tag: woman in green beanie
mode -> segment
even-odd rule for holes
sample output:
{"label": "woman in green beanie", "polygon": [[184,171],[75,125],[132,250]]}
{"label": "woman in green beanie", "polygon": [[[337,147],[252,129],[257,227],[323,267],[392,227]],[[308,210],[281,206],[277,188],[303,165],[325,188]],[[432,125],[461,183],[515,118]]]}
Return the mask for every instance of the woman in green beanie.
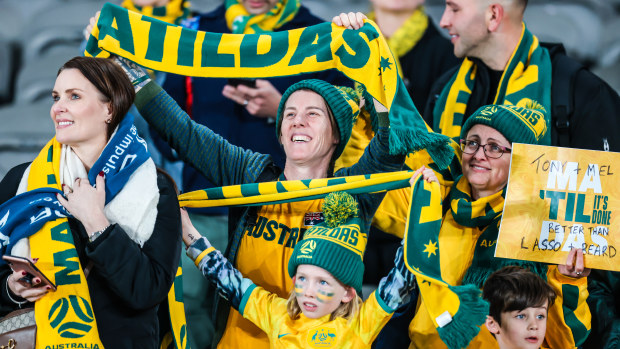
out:
{"label": "woman in green beanie", "polygon": [[[281,180],[299,180],[398,171],[403,167],[404,155],[389,155],[389,123],[387,113],[374,113],[373,103],[366,103],[379,126],[378,132],[357,164],[334,172],[333,165],[349,139],[354,118],[359,112],[359,105],[354,96],[321,80],[305,80],[293,85],[283,94],[277,117],[277,136],[284,149],[286,156],[284,169],[277,168],[269,155],[256,153],[231,144],[208,128],[192,121],[166,93],[131,63],[120,59],[120,64],[131,77],[137,91],[135,103],[143,117],[178,153],[181,159],[193,166],[212,183],[220,186]],[[229,209],[229,241],[225,255],[241,273],[259,285],[281,297],[287,297],[294,284],[287,275],[288,261],[296,245],[307,229],[323,221],[321,206],[323,199],[252,207],[233,208]],[[262,330],[238,314],[226,300],[213,293],[218,302],[215,321],[216,333],[215,344],[225,347],[269,348],[269,340]],[[375,211],[383,198],[383,194],[355,194],[360,210],[360,217],[366,230]],[[219,341],[223,333],[225,340]]]}
{"label": "woman in green beanie", "polygon": [[352,196],[344,192],[334,192],[327,196],[322,207],[325,221],[308,229],[303,238],[295,247],[288,263],[288,273],[294,283],[294,287],[287,299],[258,286],[232,266],[220,252],[210,245],[209,241],[194,228],[186,212],[181,210],[183,226],[183,240],[187,247],[187,253],[207,278],[243,317],[253,322],[265,332],[272,348],[370,348],[375,338],[397,308],[404,303],[416,288],[416,278],[405,266],[402,246],[398,249],[394,260],[395,264],[387,276],[382,279],[377,289],[363,304],[360,296],[364,266],[361,260],[368,240],[364,221],[360,220],[358,206]]}
{"label": "woman in green beanie", "polygon": [[[495,245],[503,210],[505,190],[509,174],[512,142],[537,144],[547,130],[543,110],[501,105],[482,106],[463,125],[460,142],[462,153],[461,167],[463,173],[452,183],[445,183],[451,186],[444,200],[444,214],[439,235],[439,248],[441,275],[444,281],[454,286],[472,284],[481,288],[489,275],[507,265],[516,265],[531,269],[550,284],[558,296],[558,300],[549,310],[549,327],[542,347],[565,348],[580,346],[585,340],[590,323],[590,312],[585,301],[588,295],[586,277],[591,270],[584,268],[582,251],[574,248],[569,255],[566,265],[548,265],[540,263],[499,258],[494,257]],[[444,348],[445,344],[441,341],[427,309],[434,306],[421,301],[408,331],[414,348]],[[498,345],[485,327],[480,332],[468,345],[472,348],[492,348]],[[428,180],[433,180],[432,171],[423,171],[423,177]]]}

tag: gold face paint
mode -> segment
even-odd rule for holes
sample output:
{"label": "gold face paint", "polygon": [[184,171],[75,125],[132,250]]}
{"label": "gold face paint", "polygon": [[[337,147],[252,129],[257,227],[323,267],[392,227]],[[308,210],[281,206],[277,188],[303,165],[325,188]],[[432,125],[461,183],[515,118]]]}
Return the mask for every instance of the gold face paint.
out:
{"label": "gold face paint", "polygon": [[322,290],[317,290],[317,300],[322,303],[325,303],[330,301],[334,296],[334,292],[330,292]]}

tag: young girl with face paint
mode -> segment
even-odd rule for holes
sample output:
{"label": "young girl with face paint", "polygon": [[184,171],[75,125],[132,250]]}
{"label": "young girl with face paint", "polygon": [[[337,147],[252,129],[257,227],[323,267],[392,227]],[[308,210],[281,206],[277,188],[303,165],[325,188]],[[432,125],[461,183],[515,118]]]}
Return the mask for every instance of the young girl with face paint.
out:
{"label": "young girl with face paint", "polygon": [[[364,268],[362,258],[367,239],[358,211],[357,202],[347,193],[337,192],[326,196],[323,208],[325,222],[308,229],[304,234],[303,240],[297,243],[288,265],[289,275],[293,278],[294,288],[288,300],[279,297],[275,294],[254,284],[251,280],[244,278],[193,226],[186,212],[182,209],[183,239],[187,247],[187,253],[203,273],[244,317],[254,323],[268,335],[271,348],[301,348],[317,346],[339,348],[368,348],[396,309],[409,300],[416,286],[415,277],[405,268],[402,245],[395,255],[395,266],[381,281],[377,290],[363,303],[360,296]],[[343,211],[349,213],[342,218]]]}

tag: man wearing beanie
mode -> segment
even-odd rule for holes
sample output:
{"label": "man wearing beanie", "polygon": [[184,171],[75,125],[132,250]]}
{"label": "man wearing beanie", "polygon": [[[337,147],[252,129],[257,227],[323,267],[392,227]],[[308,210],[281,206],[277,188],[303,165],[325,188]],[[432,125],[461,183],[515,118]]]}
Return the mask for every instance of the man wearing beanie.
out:
{"label": "man wearing beanie", "polygon": [[[443,217],[437,241],[440,272],[443,281],[453,286],[474,285],[481,289],[488,276],[505,266],[517,265],[528,269],[545,279],[558,295],[558,301],[548,310],[549,326],[543,346],[554,348],[579,347],[586,338],[590,324],[590,312],[585,301],[587,297],[587,282],[583,272],[583,255],[581,249],[574,249],[569,255],[566,265],[548,265],[541,263],[493,257],[503,210],[505,190],[508,180],[512,143],[540,144],[548,130],[545,120],[545,110],[533,100],[529,108],[501,105],[482,106],[464,123],[461,133],[460,145],[463,153],[461,163],[462,174],[446,190],[443,207],[448,208]],[[431,319],[429,309],[438,309],[438,304],[423,301],[418,303],[416,314],[409,328],[411,348],[445,348],[438,331]],[[498,345],[487,329],[474,327],[476,333],[468,348],[492,348]],[[480,326],[484,320],[472,325]]]}
{"label": "man wearing beanie", "polygon": [[[151,80],[137,91],[136,106],[147,121],[179,154],[184,161],[191,165],[216,186],[283,180],[300,180],[396,171],[402,169],[404,155],[389,155],[389,120],[387,112],[371,113],[379,129],[357,164],[334,172],[333,164],[350,137],[352,122],[359,112],[359,106],[347,93],[322,80],[305,80],[293,85],[283,94],[276,119],[277,137],[286,155],[284,169],[279,168],[270,156],[234,146],[205,126],[192,121],[162,89]],[[289,257],[307,229],[323,221],[321,198],[307,201],[250,207],[238,207],[229,209],[229,239],[226,257],[246,276],[265,289],[286,298],[294,283],[285,275]],[[242,347],[269,348],[269,340],[264,332],[231,308],[227,300],[215,295],[218,301],[215,318],[216,335],[213,344],[223,348],[237,348]],[[360,210],[359,216],[366,232],[370,221],[384,194],[355,194]],[[125,66],[130,74],[135,74],[133,67]],[[373,103],[367,101],[369,108]]]}
{"label": "man wearing beanie", "polygon": [[382,279],[377,290],[362,304],[360,296],[364,267],[362,261],[367,239],[364,222],[360,219],[357,202],[346,192],[334,192],[326,197],[322,208],[325,216],[324,222],[308,229],[303,238],[295,247],[288,264],[288,271],[294,282],[294,288],[287,300],[259,287],[233,267],[192,225],[186,213],[182,212],[183,238],[188,248],[187,253],[208,279],[231,301],[231,305],[245,318],[253,322],[267,334],[271,347],[300,348],[370,348],[373,341],[395,310],[411,296],[416,288],[415,276],[405,267],[402,245],[397,252],[394,266],[388,275]]}

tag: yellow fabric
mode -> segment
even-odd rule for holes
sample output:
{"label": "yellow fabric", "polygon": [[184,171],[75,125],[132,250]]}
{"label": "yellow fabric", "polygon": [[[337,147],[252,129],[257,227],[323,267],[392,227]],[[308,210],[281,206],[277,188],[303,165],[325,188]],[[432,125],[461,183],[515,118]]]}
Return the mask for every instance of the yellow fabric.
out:
{"label": "yellow fabric", "polygon": [[[90,348],[103,348],[99,335],[86,280],[74,244],[67,218],[63,218],[48,222],[35,234],[29,237],[31,256],[38,258],[37,267],[58,287],[56,292],[50,292],[35,303],[35,319],[37,324],[36,343],[36,348],[47,348],[51,347],[80,345]],[[27,190],[33,190],[38,188],[49,187],[61,190],[61,184],[59,176],[61,146],[54,137],[41,151],[31,165],[28,179]]]}
{"label": "yellow fabric", "polygon": [[[483,231],[476,228],[469,228],[458,225],[454,220],[451,211],[448,211],[443,220],[439,236],[440,264],[443,280],[451,285],[460,285],[467,270],[471,265],[475,248],[477,244],[495,245],[496,241],[477,241]],[[585,278],[577,280],[563,276],[557,272],[557,267],[550,266],[548,273],[548,282],[555,289],[558,296],[556,303],[549,311],[546,339],[547,343],[553,343],[551,348],[571,348],[575,346],[572,340],[572,331],[565,323],[562,313],[562,299],[561,284],[573,284],[578,286],[580,291],[577,315],[578,320],[589,328],[590,314],[585,300],[587,296],[587,282]],[[409,336],[411,340],[410,348],[447,348],[438,335],[435,325],[421,299],[419,299],[416,314],[409,327]],[[498,348],[497,342],[484,326],[481,326],[481,331],[471,342],[468,348]]]}
{"label": "yellow fabric", "polygon": [[[395,172],[378,173],[369,175],[357,175],[344,177],[326,178],[307,180],[278,181],[226,186],[214,189],[199,190],[182,194],[178,196],[180,207],[210,207],[244,205],[301,200],[305,198],[312,199],[316,196],[323,196],[335,191],[354,191],[358,189],[362,190],[366,187],[373,187],[374,192],[386,191],[390,185],[401,186],[405,180],[407,183],[411,176],[411,171],[399,171]],[[252,195],[244,193],[243,187],[251,189]]]}
{"label": "yellow fabric", "polygon": [[310,319],[301,314],[298,319],[292,320],[286,310],[286,300],[257,287],[252,292],[244,308],[244,317],[258,325],[268,336],[271,348],[344,348],[370,348],[373,341],[390,318],[392,314],[385,311],[378,302],[375,292],[364,302],[356,316],[350,321],[340,317],[330,321],[330,314],[318,319]]}
{"label": "yellow fabric", "polygon": [[[172,24],[179,24],[179,19],[186,17],[190,6],[190,1],[180,0],[170,0],[166,5],[159,8],[155,8],[152,6],[144,6],[139,8],[134,5],[132,0],[124,0],[121,6],[131,11],[137,12],[150,17]],[[157,14],[162,11],[161,15]]]}
{"label": "yellow fabric", "polygon": [[[424,34],[428,26],[429,20],[423,6],[419,6],[411,15],[391,37],[387,38],[388,45],[395,56],[395,59],[399,74],[402,78],[402,71],[400,59],[402,57],[412,49],[417,44]],[[375,21],[375,17],[374,12],[370,12],[368,15],[368,19]]]}
{"label": "yellow fabric", "polygon": [[[322,212],[321,206],[324,199],[313,200],[261,206],[257,213],[258,217],[256,227],[250,232],[246,232],[242,238],[237,256],[236,267],[244,276],[263,288],[279,297],[287,298],[293,287],[292,279],[288,275],[288,262],[296,243],[301,239],[302,232],[308,228],[304,223],[305,213]],[[269,342],[265,333],[249,321],[245,319],[235,310],[231,308],[226,328],[217,348],[269,348]],[[255,251],[261,251],[261,255],[257,258]]]}
{"label": "yellow fabric", "polygon": [[265,13],[257,15],[250,15],[244,5],[235,0],[226,0],[227,7],[225,15],[227,26],[234,34],[249,34],[272,31],[279,28],[294,18],[300,6],[299,0],[278,0],[274,7]]}
{"label": "yellow fabric", "polygon": [[[169,292],[167,297],[170,317],[170,322],[172,329],[172,334],[168,333],[165,335],[171,335],[169,340],[174,339],[174,347],[180,349],[189,348],[188,338],[188,334],[185,315],[185,309],[183,301],[182,282],[182,268],[179,264],[175,277],[175,281]],[[165,337],[162,341],[161,345],[165,345],[168,341]]]}
{"label": "yellow fabric", "polygon": [[556,293],[557,297],[553,306],[549,309],[549,313],[547,325],[547,334],[543,345],[552,348],[577,348],[570,328],[565,325],[566,321],[562,307],[563,307],[566,298],[561,285],[572,285],[578,288],[578,294],[577,307],[574,313],[578,321],[585,326],[588,331],[591,329],[591,314],[588,306],[586,300],[589,294],[587,288],[587,278],[575,279],[561,274],[556,265],[549,267],[547,274],[548,282]]}

